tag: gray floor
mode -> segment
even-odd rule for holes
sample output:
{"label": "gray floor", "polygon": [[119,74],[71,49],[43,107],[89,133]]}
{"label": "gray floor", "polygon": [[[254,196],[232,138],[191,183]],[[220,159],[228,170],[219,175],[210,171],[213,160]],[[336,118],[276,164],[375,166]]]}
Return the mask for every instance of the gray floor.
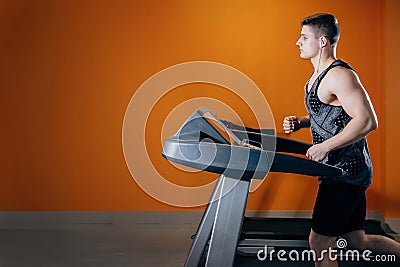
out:
{"label": "gray floor", "polygon": [[[144,212],[141,219],[138,215],[121,214],[114,215],[112,219],[105,215],[101,216],[97,213],[82,216],[60,214],[49,222],[49,214],[31,214],[34,219],[21,215],[19,219],[25,221],[9,220],[4,220],[4,216],[0,216],[0,267],[44,266],[59,267],[83,266],[87,267],[94,266],[98,267],[113,266],[183,266],[186,257],[192,241],[190,237],[196,230],[200,214],[182,214],[174,215],[175,219],[167,214],[162,218]],[[41,215],[45,217],[42,225],[39,220]]]}
{"label": "gray floor", "polygon": [[[192,241],[189,237],[196,232],[198,224],[201,219],[202,211],[193,212],[178,212],[172,213],[130,212],[0,212],[0,267],[47,267],[91,267],[158,266],[183,266]],[[313,263],[301,263],[297,262],[296,266],[313,266]],[[239,266],[249,266],[249,262],[247,261]],[[400,266],[396,263],[389,266]],[[280,266],[287,266],[282,262]],[[264,262],[262,266],[270,264]],[[359,264],[350,266],[364,266]]]}

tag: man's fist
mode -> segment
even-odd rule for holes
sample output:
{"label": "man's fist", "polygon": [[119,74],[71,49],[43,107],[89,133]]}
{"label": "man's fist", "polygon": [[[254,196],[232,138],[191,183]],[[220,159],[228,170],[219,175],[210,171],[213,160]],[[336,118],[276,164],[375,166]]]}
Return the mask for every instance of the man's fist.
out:
{"label": "man's fist", "polygon": [[299,130],[301,128],[300,125],[300,120],[295,116],[287,116],[289,117],[285,117],[283,121],[283,129],[286,134],[288,134],[295,131]]}

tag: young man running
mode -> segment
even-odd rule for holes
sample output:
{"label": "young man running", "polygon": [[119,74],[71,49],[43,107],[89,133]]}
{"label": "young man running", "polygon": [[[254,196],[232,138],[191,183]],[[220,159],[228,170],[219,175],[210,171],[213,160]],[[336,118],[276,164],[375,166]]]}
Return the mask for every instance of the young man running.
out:
{"label": "young man running", "polygon": [[[400,244],[386,237],[374,235],[365,235],[364,224],[366,212],[366,200],[365,191],[371,183],[372,173],[372,165],[367,145],[366,136],[378,127],[377,118],[372,104],[356,73],[346,62],[336,59],[336,50],[340,35],[338,20],[332,14],[317,14],[306,18],[301,21],[302,28],[300,37],[296,44],[300,50],[300,57],[311,61],[315,71],[305,86],[305,99],[308,115],[304,117],[289,116],[284,118],[283,129],[287,134],[305,127],[311,127],[313,146],[307,151],[306,156],[312,160],[325,163],[339,167],[344,170],[342,175],[338,177],[320,177],[320,183],[312,217],[312,227],[309,238],[310,245],[317,255],[333,246],[337,237],[343,237],[347,242],[347,247],[362,250],[368,249],[378,253],[393,254],[400,258]],[[336,261],[331,261],[326,253],[322,260],[316,262],[315,266],[338,266]]]}

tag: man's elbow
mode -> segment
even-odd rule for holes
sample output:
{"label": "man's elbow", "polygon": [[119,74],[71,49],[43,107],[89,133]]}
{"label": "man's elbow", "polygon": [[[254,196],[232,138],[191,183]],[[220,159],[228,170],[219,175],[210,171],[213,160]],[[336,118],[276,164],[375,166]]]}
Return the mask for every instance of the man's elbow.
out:
{"label": "man's elbow", "polygon": [[375,117],[369,118],[367,125],[369,126],[367,126],[368,132],[371,132],[377,129],[378,127],[378,121],[376,117],[377,116],[373,116]]}

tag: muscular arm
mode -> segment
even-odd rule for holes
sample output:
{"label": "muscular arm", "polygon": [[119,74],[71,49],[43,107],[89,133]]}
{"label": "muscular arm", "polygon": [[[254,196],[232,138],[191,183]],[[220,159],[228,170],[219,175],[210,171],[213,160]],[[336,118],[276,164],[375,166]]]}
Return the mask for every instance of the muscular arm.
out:
{"label": "muscular arm", "polygon": [[353,143],[365,137],[367,134],[376,129],[378,124],[376,115],[369,97],[359,80],[358,76],[353,71],[341,68],[336,68],[331,74],[329,79],[327,79],[327,84],[331,98],[330,104],[337,105],[341,105],[347,113],[352,119],[340,133],[318,145],[311,147],[307,153],[308,157],[316,161],[320,161],[331,151],[336,149]]}

